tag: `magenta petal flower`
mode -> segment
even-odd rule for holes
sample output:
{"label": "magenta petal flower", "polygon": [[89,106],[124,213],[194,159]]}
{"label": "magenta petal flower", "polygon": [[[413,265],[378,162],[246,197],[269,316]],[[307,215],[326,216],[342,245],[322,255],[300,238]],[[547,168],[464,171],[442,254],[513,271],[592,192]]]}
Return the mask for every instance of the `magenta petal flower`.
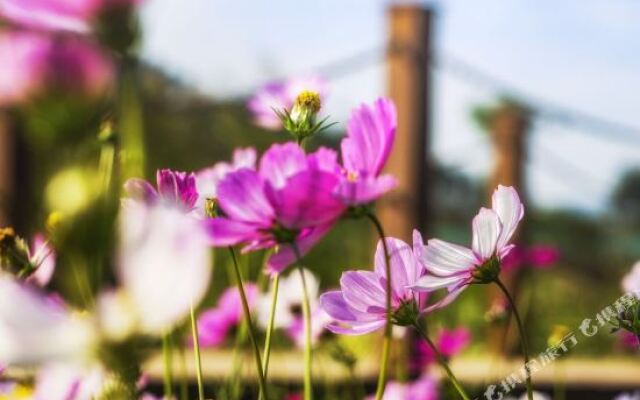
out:
{"label": "magenta petal flower", "polygon": [[397,123],[397,115],[395,106],[390,99],[380,98],[371,106],[364,104],[353,112],[347,126],[347,137],[343,139],[341,145],[344,170],[344,179],[336,191],[336,195],[345,203],[351,205],[366,204],[378,198],[396,186],[396,179],[389,175],[381,175],[382,170],[388,159],[394,142]]}
{"label": "magenta petal flower", "polygon": [[258,90],[252,98],[248,101],[247,106],[253,117],[254,121],[257,125],[267,129],[277,130],[282,128],[282,122],[274,110],[282,111],[284,109],[291,110],[297,96],[304,90],[309,90],[318,93],[322,99],[326,92],[326,84],[323,79],[315,76],[296,78],[283,82],[270,82]]}
{"label": "magenta petal flower", "polygon": [[437,344],[438,348],[442,355],[449,358],[453,357],[458,354],[469,345],[471,338],[471,333],[466,327],[460,327],[452,330],[447,330],[445,329],[441,331],[438,337]]}
{"label": "magenta petal flower", "polygon": [[90,24],[106,9],[114,7],[125,7],[139,2],[139,0],[26,0],[0,0],[0,18],[24,27],[38,30],[65,31],[80,33],[87,33],[90,29]]}
{"label": "magenta petal flower", "polygon": [[[340,282],[342,290],[325,293],[320,298],[321,306],[334,321],[326,328],[335,333],[358,335],[374,331],[384,326],[386,322],[386,308],[385,297],[386,279],[383,243],[379,242],[376,250],[374,271],[350,271],[343,273]],[[437,306],[424,307],[423,296],[409,289],[424,275],[425,271],[412,248],[400,240],[393,238],[386,238],[389,249],[392,280],[392,310],[394,323],[401,325],[411,324],[418,314],[433,311]]]}
{"label": "magenta petal flower", "polygon": [[254,148],[239,148],[234,151],[231,162],[219,162],[211,167],[203,169],[196,173],[196,185],[199,196],[197,208],[203,210],[206,199],[210,199],[217,198],[217,188],[220,183],[228,173],[236,171],[243,168],[252,169],[256,169],[256,160],[257,156]]}
{"label": "magenta petal flower", "polygon": [[412,286],[414,290],[429,292],[444,288],[448,290],[449,294],[446,298],[449,303],[470,283],[486,283],[497,277],[501,261],[507,256],[514,246],[509,242],[524,214],[524,208],[515,189],[511,187],[498,186],[492,197],[492,209],[482,208],[473,221],[473,237],[471,249],[437,239],[429,240],[427,245],[424,249],[421,259],[428,273]]}
{"label": "magenta petal flower", "polygon": [[153,205],[160,202],[170,205],[177,206],[186,211],[192,211],[194,208],[199,196],[196,186],[196,177],[194,173],[180,172],[167,169],[162,169],[157,171],[157,190],[148,182],[144,180],[136,178],[132,178],[125,182],[125,190],[130,198],[148,205]]}
{"label": "magenta petal flower", "polygon": [[[197,324],[200,345],[204,347],[212,347],[217,346],[223,343],[229,331],[241,321],[243,317],[243,313],[240,295],[236,286],[225,290],[221,296],[216,307],[206,310],[199,315]],[[250,283],[245,283],[245,291],[250,308],[254,306],[258,296],[258,289],[257,285]]]}
{"label": "magenta petal flower", "polygon": [[244,252],[279,246],[267,264],[270,272],[279,272],[295,260],[291,256],[291,245],[295,242],[302,254],[306,253],[321,236],[328,231],[327,227],[344,212],[344,205],[332,195],[339,180],[335,153],[327,149],[321,149],[307,156],[295,143],[275,144],[261,158],[259,170],[241,169],[228,174],[218,185],[218,200],[223,216],[206,221],[213,246],[227,246],[245,243]]}
{"label": "magenta petal flower", "polygon": [[31,32],[12,32],[0,31],[0,59],[4,61],[0,73],[0,106],[26,102],[42,96],[49,92],[59,92],[84,98],[98,98],[104,95],[109,89],[113,80],[114,70],[112,61],[94,44],[76,37],[53,38],[45,35]]}

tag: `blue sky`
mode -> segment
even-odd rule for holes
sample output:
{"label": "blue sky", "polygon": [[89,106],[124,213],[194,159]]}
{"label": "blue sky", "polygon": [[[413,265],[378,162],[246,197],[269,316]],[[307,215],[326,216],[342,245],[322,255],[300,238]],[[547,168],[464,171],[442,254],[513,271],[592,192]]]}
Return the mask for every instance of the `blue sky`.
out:
{"label": "blue sky", "polygon": [[[437,9],[435,48],[465,60],[535,97],[640,128],[640,2],[633,0],[514,1],[510,0],[449,0],[427,3]],[[220,98],[244,95],[271,78],[312,72],[313,68],[384,44],[386,31],[385,10],[391,2],[372,0],[273,1],[221,0],[148,0],[142,14],[145,33],[142,52],[145,58],[207,94]],[[540,207],[568,207],[588,211],[603,210],[609,194],[621,171],[640,164],[640,148],[564,126],[540,121],[532,132],[527,178],[531,200]],[[487,176],[491,166],[491,150],[468,116],[473,105],[489,102],[499,94],[489,88],[470,84],[445,71],[436,71],[435,76],[434,153],[441,162],[475,177]],[[331,82],[327,111],[335,120],[344,123],[351,108],[385,93],[385,69],[381,60]]]}

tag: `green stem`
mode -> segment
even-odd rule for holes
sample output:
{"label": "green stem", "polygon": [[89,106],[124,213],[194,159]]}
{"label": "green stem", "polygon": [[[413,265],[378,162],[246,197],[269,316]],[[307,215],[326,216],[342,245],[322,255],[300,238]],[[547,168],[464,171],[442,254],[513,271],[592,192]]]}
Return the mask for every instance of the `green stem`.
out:
{"label": "green stem", "polygon": [[433,342],[429,338],[418,322],[416,321],[413,326],[426,342],[432,350],[436,356],[437,360],[441,366],[445,371],[449,379],[452,383],[455,388],[460,395],[462,399],[466,400],[470,399],[449,367],[447,361],[437,349]]}
{"label": "green stem", "polygon": [[278,273],[275,273],[273,277],[273,291],[271,304],[269,317],[266,334],[265,342],[265,346],[263,356],[263,371],[266,379],[268,372],[269,363],[271,348],[272,335],[274,328],[274,322],[275,318],[278,295],[279,287],[279,279],[280,277]]}
{"label": "green stem", "polygon": [[524,358],[526,378],[526,382],[527,394],[528,400],[533,400],[533,393],[530,370],[528,369],[529,359],[528,347],[524,327],[514,301],[511,295],[505,285],[501,282],[499,278],[496,278],[495,282],[500,288],[509,302],[517,323],[518,328],[521,341],[521,344]]}
{"label": "green stem", "polygon": [[300,274],[303,291],[303,309],[304,331],[305,338],[304,351],[304,400],[313,400],[312,373],[312,347],[311,324],[311,316],[310,303],[307,284],[303,268],[301,262],[301,255],[297,246],[294,242],[292,245],[296,258],[298,270]]}
{"label": "green stem", "polygon": [[244,288],[242,277],[234,249],[229,247],[236,277],[236,281],[241,299],[244,314],[250,338],[254,349],[256,365],[256,369],[258,373],[259,384],[262,395],[265,400],[269,399],[267,391],[267,387],[264,374],[262,367],[261,355],[251,317],[250,309]]}
{"label": "green stem", "polygon": [[167,398],[171,398],[173,396],[172,385],[173,374],[172,369],[172,351],[171,344],[170,333],[165,333],[162,338],[162,343],[164,366],[164,394]]}
{"label": "green stem", "polygon": [[372,213],[366,213],[367,216],[376,228],[379,237],[382,242],[385,258],[386,290],[386,324],[385,328],[380,370],[379,373],[375,400],[381,400],[384,394],[386,384],[389,356],[392,337],[392,321],[391,290],[392,292],[390,260],[389,252],[383,228],[377,217]]}
{"label": "green stem", "polygon": [[197,384],[198,388],[199,400],[204,400],[204,394],[202,373],[201,356],[198,331],[197,327],[195,311],[192,304],[190,311],[191,326],[193,342],[196,371]]}
{"label": "green stem", "polygon": [[179,347],[179,353],[181,368],[180,396],[180,400],[188,400],[188,389],[189,383],[188,379],[187,364],[185,352],[185,345]]}

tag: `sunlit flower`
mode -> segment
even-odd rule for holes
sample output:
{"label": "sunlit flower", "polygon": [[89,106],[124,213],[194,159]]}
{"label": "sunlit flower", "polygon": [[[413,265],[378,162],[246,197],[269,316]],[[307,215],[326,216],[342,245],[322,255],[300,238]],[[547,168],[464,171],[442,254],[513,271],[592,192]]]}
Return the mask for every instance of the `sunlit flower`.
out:
{"label": "sunlit flower", "polygon": [[337,196],[348,205],[366,204],[376,199],[394,187],[397,182],[393,176],[386,174],[382,174],[382,170],[388,159],[394,142],[397,123],[396,107],[390,99],[380,98],[371,106],[364,104],[357,109],[353,111],[347,126],[347,136],[342,141],[341,145],[344,170],[344,177],[336,192]]}
{"label": "sunlit flower", "polygon": [[296,78],[283,82],[272,82],[267,84],[258,90],[252,98],[248,101],[247,106],[253,117],[255,123],[260,126],[269,129],[282,129],[282,121],[275,111],[291,110],[298,95],[303,91],[312,91],[319,94],[321,99],[326,95],[326,84],[323,79],[315,76],[308,77]]}
{"label": "sunlit flower", "polygon": [[[417,380],[410,382],[402,382],[392,381],[387,384],[385,390],[382,400],[435,400],[439,399],[438,389],[436,380],[432,377],[426,374],[421,376]],[[366,399],[369,400],[373,400],[375,396],[371,396]]]}
{"label": "sunlit flower", "polygon": [[193,210],[198,199],[198,193],[196,185],[196,175],[193,173],[175,171],[168,169],[161,169],[156,172],[157,191],[149,182],[136,178],[129,179],[125,184],[125,189],[129,197],[137,201],[150,205],[154,205],[158,203],[162,203],[178,207],[185,211],[189,211]]}
{"label": "sunlit flower", "polygon": [[233,153],[232,162],[219,162],[211,167],[201,170],[196,173],[196,187],[199,195],[196,208],[203,211],[205,210],[207,200],[217,199],[217,188],[221,181],[230,173],[243,168],[256,169],[256,163],[257,157],[255,149],[251,148],[238,148]]}
{"label": "sunlit flower", "polygon": [[[333,318],[333,322],[326,328],[335,333],[357,335],[371,332],[380,328],[386,324],[386,283],[385,260],[382,242],[379,242],[376,250],[374,271],[349,271],[343,273],[340,282],[341,290],[326,293],[321,296],[320,301],[323,309]],[[420,314],[429,312],[445,304],[440,303],[424,308],[424,296],[409,289],[424,275],[425,271],[411,247],[399,239],[386,238],[390,254],[390,260],[392,292],[392,320],[394,324],[404,326],[412,325]]]}
{"label": "sunlit flower", "polygon": [[473,236],[471,249],[437,239],[431,239],[422,252],[421,260],[428,273],[412,286],[416,290],[429,292],[447,287],[449,294],[445,297],[446,301],[451,301],[468,285],[474,283],[488,283],[497,279],[501,266],[501,261],[514,247],[509,242],[524,214],[524,208],[515,189],[511,187],[499,186],[492,195],[492,209],[482,208],[473,221]]}
{"label": "sunlit flower", "polygon": [[302,256],[325,234],[344,210],[344,205],[332,195],[339,179],[335,152],[323,147],[308,156],[294,143],[274,144],[262,157],[258,171],[245,168],[228,174],[218,186],[218,204],[223,215],[206,221],[213,246],[230,246],[245,243],[244,252],[269,248],[276,248],[267,262],[267,271],[280,272],[295,261],[294,242]]}
{"label": "sunlit flower", "polygon": [[[197,324],[200,345],[204,347],[210,347],[217,346],[223,343],[229,332],[240,323],[243,317],[243,309],[239,292],[236,287],[232,287],[225,290],[221,296],[216,307],[205,310],[199,315]],[[258,296],[258,289],[256,285],[251,283],[245,283],[244,288],[250,308],[253,308]]]}
{"label": "sunlit flower", "polygon": [[121,236],[118,258],[118,273],[123,291],[130,300],[138,321],[140,331],[148,333],[161,333],[183,319],[188,313],[191,306],[197,306],[209,285],[211,273],[210,252],[205,234],[200,221],[185,214],[181,210],[161,204],[149,207],[141,203],[133,203],[121,210],[120,226]]}
{"label": "sunlit flower", "polygon": [[0,71],[0,106],[26,102],[43,97],[48,93],[60,93],[85,99],[102,97],[110,89],[114,74],[113,63],[99,48],[89,41],[74,37],[54,38],[37,33],[0,31],[0,58],[3,62]]}
{"label": "sunlit flower", "polygon": [[640,293],[640,260],[633,265],[633,266],[629,273],[625,275],[621,283],[622,289],[626,292],[633,292]]}

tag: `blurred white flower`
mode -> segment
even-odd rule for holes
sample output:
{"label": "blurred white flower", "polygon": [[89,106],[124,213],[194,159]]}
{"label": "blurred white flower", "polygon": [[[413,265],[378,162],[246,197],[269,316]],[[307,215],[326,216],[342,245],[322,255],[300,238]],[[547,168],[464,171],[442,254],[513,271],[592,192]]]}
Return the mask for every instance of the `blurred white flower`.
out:
{"label": "blurred white flower", "polygon": [[625,292],[640,292],[640,260],[634,264],[631,270],[623,279],[621,283],[622,287]]}
{"label": "blurred white flower", "polygon": [[199,303],[208,287],[211,274],[211,253],[199,220],[190,217],[179,210],[159,204],[154,206],[149,206],[139,203],[128,203],[121,211],[121,240],[119,252],[118,271],[122,287],[128,296],[137,315],[139,327],[143,333],[160,334],[184,318],[192,307]]}
{"label": "blurred white flower", "polygon": [[[274,328],[279,329],[279,328],[286,329],[292,326],[298,318],[302,316],[303,292],[302,280],[298,270],[294,269],[287,276],[280,279],[277,302],[275,311]],[[270,289],[268,293],[260,297],[257,304],[258,310],[257,318],[259,326],[266,329],[268,325],[273,292],[273,280]],[[311,311],[318,307],[319,282],[310,270],[303,269],[309,297]]]}
{"label": "blurred white flower", "polygon": [[88,316],[80,314],[73,314],[61,303],[30,287],[7,276],[0,276],[0,360],[8,364],[38,364],[60,360],[62,361],[75,360],[82,361],[90,358],[97,336],[92,319]]}
{"label": "blurred white flower", "polygon": [[[281,279],[280,281],[274,321],[274,329],[285,329],[287,334],[297,347],[304,347],[304,325],[302,316],[303,312],[303,289],[301,276],[298,270],[292,270],[287,277]],[[311,271],[303,269],[309,297],[311,314],[311,329],[312,343],[316,343],[325,329],[326,325],[331,322],[330,316],[321,308],[318,300],[319,290],[319,282]],[[257,320],[260,327],[266,329],[268,325],[269,315],[273,293],[273,282],[268,293],[258,297],[257,310]]]}
{"label": "blurred white flower", "polygon": [[105,373],[99,366],[90,367],[66,363],[62,364],[48,364],[39,370],[36,382],[34,400],[89,400],[94,399],[101,389],[103,385]]}

